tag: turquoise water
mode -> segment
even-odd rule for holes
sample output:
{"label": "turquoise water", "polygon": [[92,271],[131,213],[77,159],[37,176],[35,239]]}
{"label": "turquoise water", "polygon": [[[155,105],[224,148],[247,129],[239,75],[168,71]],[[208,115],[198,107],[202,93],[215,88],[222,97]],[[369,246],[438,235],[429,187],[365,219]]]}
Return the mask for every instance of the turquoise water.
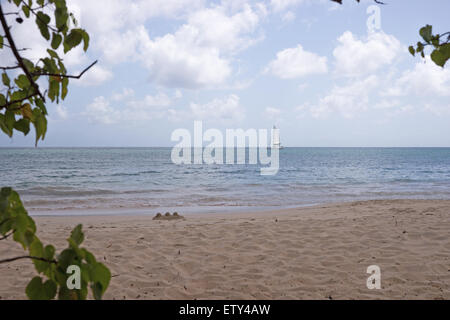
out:
{"label": "turquoise water", "polygon": [[260,176],[260,165],[174,165],[170,158],[171,148],[0,148],[0,186],[13,186],[20,194],[31,214],[48,214],[131,213],[135,212],[148,213],[175,209],[179,212],[204,211],[208,212],[247,208],[296,206],[364,199],[416,198],[450,199],[450,148],[286,148],[280,151],[280,169],[276,176]]}

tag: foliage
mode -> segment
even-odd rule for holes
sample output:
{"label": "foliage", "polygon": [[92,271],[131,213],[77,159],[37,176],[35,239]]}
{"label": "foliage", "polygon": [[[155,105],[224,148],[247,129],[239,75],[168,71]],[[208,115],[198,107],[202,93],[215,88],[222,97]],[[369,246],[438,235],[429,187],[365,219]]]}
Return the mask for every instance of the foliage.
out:
{"label": "foliage", "polygon": [[435,64],[439,66],[444,67],[445,63],[450,59],[450,31],[443,34],[439,34],[433,35],[431,25],[427,25],[421,28],[419,32],[420,36],[423,38],[424,42],[417,42],[416,47],[412,46],[409,47],[409,51],[413,56],[417,53],[421,55],[423,59],[425,56],[424,49],[428,46],[432,46],[433,50],[430,56],[432,60]]}
{"label": "foliage", "polygon": [[[21,244],[24,249],[28,250],[29,256],[18,257],[32,259],[37,272],[46,278],[37,276],[32,279],[26,288],[26,294],[31,299],[53,299],[57,295],[59,299],[86,299],[89,285],[95,298],[100,299],[108,286],[111,276],[110,271],[101,263],[96,260],[93,254],[86,249],[80,247],[84,239],[81,225],[76,226],[68,239],[68,247],[56,256],[54,246],[50,245],[44,246],[40,239],[36,236],[36,224],[28,214],[16,192],[10,188],[6,187],[0,190],[0,234],[4,239],[11,235],[15,241]],[[81,273],[81,289],[69,290],[66,285],[69,276],[66,272],[69,265],[76,265],[80,267]]]}
{"label": "foliage", "polygon": [[[432,60],[435,64],[439,66],[444,67],[447,61],[450,57],[450,32],[445,32],[447,33],[432,35],[432,25],[427,25],[419,30],[419,35],[423,38],[424,42],[417,42],[416,48],[415,46],[409,46],[408,50],[414,57],[417,52],[423,58],[425,58],[424,48],[428,46],[432,46],[434,48],[430,56]],[[387,4],[381,1],[374,0],[375,3],[382,4]],[[342,4],[342,0],[330,0],[341,4]],[[355,1],[360,2],[360,0]]]}
{"label": "foliage", "polygon": [[[1,79],[4,87],[0,94],[0,129],[11,138],[15,129],[26,135],[30,132],[30,123],[34,126],[36,134],[36,146],[39,139],[44,139],[47,127],[46,97],[57,103],[65,98],[68,92],[69,78],[80,78],[96,61],[77,76],[68,75],[62,59],[57,52],[60,47],[64,54],[82,43],[85,52],[89,47],[89,34],[78,26],[75,17],[68,11],[65,0],[7,0],[18,8],[18,12],[4,12],[0,3],[0,19],[4,34],[0,34],[0,50],[10,49],[17,63],[10,66],[0,66],[2,71]],[[81,225],[76,226],[68,239],[68,247],[56,256],[54,245],[44,245],[36,234],[36,225],[24,207],[17,192],[7,186],[0,190],[0,240],[7,240],[11,235],[13,240],[21,244],[24,250],[29,251],[27,255],[0,260],[0,263],[6,263],[21,259],[31,259],[39,275],[33,278],[26,287],[26,294],[31,299],[86,299],[89,285],[95,299],[100,299],[109,285],[111,274],[108,268],[96,260],[93,254],[80,246],[84,239]],[[16,23],[23,23],[25,19],[33,18],[42,37],[49,43],[48,56],[40,58],[36,63],[21,56],[20,52],[25,48],[17,48],[6,19],[7,15],[16,15]],[[80,289],[68,289],[67,284],[68,277],[67,268],[72,265],[79,266],[81,273]],[[47,89],[42,93],[37,82],[42,76],[47,78]],[[49,14],[53,11],[53,19]],[[70,27],[71,22],[75,27]]]}
{"label": "foliage", "polygon": [[[0,36],[0,49],[9,48],[17,61],[17,65],[7,66],[0,66],[2,70],[2,82],[5,88],[5,92],[0,93],[0,129],[10,137],[15,129],[26,135],[30,132],[30,122],[34,126],[36,134],[36,145],[39,139],[44,139],[47,128],[47,111],[45,105],[45,95],[53,102],[59,103],[59,99],[64,100],[68,92],[69,78],[78,78],[74,76],[68,76],[64,64],[57,51],[62,46],[64,54],[83,43],[83,48],[86,52],[89,45],[89,34],[81,28],[70,28],[70,23],[76,26],[77,22],[74,16],[68,11],[65,0],[26,0],[8,0],[16,5],[19,11],[11,13],[4,13],[1,6],[1,22],[5,34]],[[8,26],[5,16],[11,14],[17,14],[16,23],[23,23],[23,18],[30,19],[34,18],[41,35],[46,40],[51,42],[47,52],[47,56],[41,58],[35,63],[28,59],[22,57],[20,53],[25,48],[17,48]],[[43,76],[47,77],[47,88],[43,94],[39,88],[38,81]],[[51,24],[52,18],[47,14],[54,7],[53,24]],[[11,80],[11,73],[20,70],[15,78]]]}

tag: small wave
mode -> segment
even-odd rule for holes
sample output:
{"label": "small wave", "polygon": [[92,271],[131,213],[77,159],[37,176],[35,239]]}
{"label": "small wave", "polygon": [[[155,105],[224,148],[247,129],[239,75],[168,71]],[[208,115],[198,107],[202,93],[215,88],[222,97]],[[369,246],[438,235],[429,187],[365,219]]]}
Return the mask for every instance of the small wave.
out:
{"label": "small wave", "polygon": [[24,195],[43,196],[81,196],[104,195],[110,195],[117,194],[117,191],[100,189],[90,190],[83,190],[71,188],[63,187],[33,187],[27,189],[19,190],[19,193]]}

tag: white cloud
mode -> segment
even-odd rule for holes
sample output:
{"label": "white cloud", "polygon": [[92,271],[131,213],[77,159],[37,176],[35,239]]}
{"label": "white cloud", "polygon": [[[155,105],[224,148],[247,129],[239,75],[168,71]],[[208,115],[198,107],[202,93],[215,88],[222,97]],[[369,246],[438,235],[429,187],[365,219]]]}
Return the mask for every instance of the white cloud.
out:
{"label": "white cloud", "polygon": [[[233,55],[258,41],[262,36],[254,35],[261,20],[267,13],[264,4],[250,5],[246,2],[228,1],[204,7],[205,1],[199,0],[184,1],[180,0],[136,1],[131,4],[125,1],[115,0],[90,1],[86,0],[72,0],[72,2],[81,8],[81,24],[91,32],[92,43],[102,52],[106,61],[112,64],[124,62],[140,62],[149,70],[151,80],[158,85],[177,88],[191,88],[212,87],[225,83],[232,74],[231,62]],[[158,36],[151,36],[145,25],[148,20],[156,16],[174,17],[187,21],[173,32]]]}
{"label": "white cloud", "polygon": [[446,97],[450,96],[450,69],[446,68],[442,68],[436,65],[431,60],[429,56],[426,56],[425,61],[416,63],[415,67],[411,70],[404,71],[400,77],[396,80],[394,85],[386,91],[386,95],[395,96],[401,96],[413,94],[419,96],[435,96]]}
{"label": "white cloud", "polygon": [[270,107],[266,107],[264,111],[264,114],[266,118],[270,119],[274,119],[278,118],[281,114],[281,110],[277,108]]}
{"label": "white cloud", "polygon": [[167,113],[166,108],[171,104],[171,100],[165,93],[158,93],[154,96],[150,95],[145,96],[142,100],[136,99],[131,99],[135,93],[129,89],[124,89],[124,92],[114,95],[111,99],[116,104],[111,106],[111,101],[103,96],[96,97],[93,102],[87,105],[83,114],[87,116],[89,121],[104,124],[114,124],[122,122],[132,124],[141,123],[150,120],[163,118]]}
{"label": "white cloud", "polygon": [[271,73],[279,78],[286,79],[297,78],[312,74],[320,74],[327,73],[327,57],[322,57],[314,53],[304,50],[302,46],[298,45],[297,47],[285,49],[277,53],[275,60],[271,61],[265,71]]}
{"label": "white cloud", "polygon": [[248,4],[244,4],[240,10],[234,14],[228,14],[226,7],[221,6],[200,10],[194,13],[188,18],[188,23],[181,28],[194,29],[197,35],[195,41],[202,46],[218,48],[222,51],[229,52],[238,51],[246,48],[254,43],[254,39],[250,36],[256,29],[260,21],[260,17],[256,11],[251,8]]}
{"label": "white cloud", "polygon": [[150,79],[156,83],[162,85],[169,87],[182,88],[195,88],[211,86],[223,83],[231,75],[231,69],[229,61],[221,57],[218,49],[213,47],[205,47],[196,45],[197,30],[187,27],[183,27],[174,34],[168,34],[151,41],[146,35],[140,45],[140,50],[141,59],[145,66],[150,72]]}
{"label": "white cloud", "polygon": [[201,120],[240,121],[245,118],[245,112],[244,108],[240,104],[238,95],[231,94],[227,98],[223,99],[219,99],[217,98],[209,102],[204,104],[190,103],[190,110],[193,119]]}
{"label": "white cloud", "polygon": [[391,64],[394,60],[402,51],[401,43],[392,35],[388,35],[382,32],[372,33],[362,40],[357,39],[350,31],[345,31],[338,39],[339,45],[334,49],[333,54],[335,58],[336,73],[345,76],[357,76],[366,75],[375,72],[383,66]]}
{"label": "white cloud", "polygon": [[127,99],[134,96],[134,90],[129,88],[125,88],[121,91],[123,92],[115,93],[112,96],[112,100],[115,101],[120,101],[126,99]]}
{"label": "white cloud", "polygon": [[282,11],[290,7],[295,6],[305,1],[303,0],[272,0],[270,1],[272,9],[276,12]]}
{"label": "white cloud", "polygon": [[94,122],[105,124],[113,124],[117,122],[121,119],[121,113],[111,106],[108,100],[104,96],[100,96],[93,99],[95,100],[85,108],[85,113],[87,116],[89,121]]}
{"label": "white cloud", "polygon": [[64,120],[66,120],[68,117],[68,113],[67,108],[63,106],[58,104],[57,106],[56,104],[56,113],[59,119]]}
{"label": "white cloud", "polygon": [[290,11],[289,11],[284,14],[283,13],[282,20],[285,22],[291,22],[295,20],[296,16],[294,12]]}
{"label": "white cloud", "polygon": [[315,105],[310,106],[310,111],[313,117],[322,117],[336,111],[346,118],[352,118],[360,112],[367,110],[369,106],[369,95],[372,90],[377,87],[379,82],[376,76],[373,75],[361,81],[353,82],[345,86],[335,86],[328,95],[320,99],[318,103]]}

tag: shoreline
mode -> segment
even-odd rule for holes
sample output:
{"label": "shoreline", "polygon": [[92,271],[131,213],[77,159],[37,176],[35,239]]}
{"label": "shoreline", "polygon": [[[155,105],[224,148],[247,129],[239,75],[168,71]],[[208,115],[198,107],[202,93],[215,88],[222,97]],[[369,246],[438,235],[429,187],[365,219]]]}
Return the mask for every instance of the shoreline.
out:
{"label": "shoreline", "polygon": [[[447,233],[450,228],[450,200],[373,200],[322,204],[317,206],[240,213],[186,214],[185,219],[164,221],[152,219],[154,215],[56,216],[34,216],[43,243],[54,243],[58,251],[66,247],[66,239],[76,223],[82,223],[86,238],[83,245],[90,250],[111,269],[113,277],[104,299],[330,299],[440,299],[450,299],[450,240]],[[0,265],[0,299],[24,299],[26,283],[36,274],[29,261],[17,261],[7,265]],[[370,290],[366,287],[367,267],[375,264],[381,267],[381,290]],[[0,246],[0,259],[24,253],[21,247],[12,241],[1,241]]]}
{"label": "shoreline", "polygon": [[[39,210],[32,212],[32,209],[28,210],[31,217],[58,217],[111,216],[144,217],[155,216],[158,212],[163,214],[166,212],[177,212],[188,216],[197,215],[208,215],[225,214],[236,215],[249,213],[266,212],[266,211],[273,212],[289,210],[293,209],[310,208],[320,206],[339,205],[357,202],[384,201],[450,201],[450,198],[394,198],[358,199],[346,201],[337,201],[321,202],[302,204],[297,204],[282,206],[277,205],[257,206],[219,206],[175,207],[141,208],[113,208],[65,209]],[[26,208],[28,205],[24,204]]]}

